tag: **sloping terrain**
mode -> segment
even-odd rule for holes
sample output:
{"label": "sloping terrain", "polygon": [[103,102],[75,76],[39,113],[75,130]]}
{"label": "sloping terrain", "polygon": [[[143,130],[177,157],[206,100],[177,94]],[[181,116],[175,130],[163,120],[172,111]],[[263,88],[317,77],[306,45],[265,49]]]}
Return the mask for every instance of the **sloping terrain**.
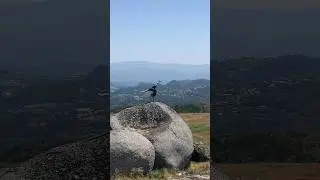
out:
{"label": "sloping terrain", "polygon": [[318,93],[320,89],[320,59],[297,55],[295,56],[286,56],[275,58],[267,58],[263,59],[249,58],[236,59],[212,63],[214,69],[213,76],[214,98],[213,105],[215,117],[214,133],[243,132],[260,132],[260,133],[273,131],[282,132],[298,132],[302,133],[311,132],[317,132],[320,127],[318,103],[320,102],[320,97]]}
{"label": "sloping terrain", "polygon": [[252,162],[319,162],[320,158],[319,154],[320,150],[318,144],[320,139],[319,136],[320,120],[319,107],[320,98],[319,94],[320,86],[320,59],[298,55],[292,55],[272,58],[242,58],[219,62],[219,61],[212,62],[214,70],[213,77],[214,99],[212,103],[212,113],[214,118],[212,121],[212,131],[213,143],[216,148],[214,153],[218,162],[235,162],[239,163]]}

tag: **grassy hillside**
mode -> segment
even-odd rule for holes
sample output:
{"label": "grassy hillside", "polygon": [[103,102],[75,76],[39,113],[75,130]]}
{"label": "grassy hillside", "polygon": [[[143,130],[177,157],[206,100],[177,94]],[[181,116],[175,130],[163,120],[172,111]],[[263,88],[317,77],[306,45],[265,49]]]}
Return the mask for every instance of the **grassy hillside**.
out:
{"label": "grassy hillside", "polygon": [[[218,163],[217,166],[223,172],[232,180],[236,180],[238,176],[245,180],[275,180],[279,179],[284,180],[316,180],[320,179],[320,171],[319,173],[320,163],[281,163],[271,162],[269,163],[236,163],[238,164],[230,163]],[[198,138],[206,142],[210,141],[210,113],[182,113],[180,114],[192,130],[194,137]],[[235,152],[238,148],[234,148]],[[312,138],[310,135],[309,137],[311,140]]]}
{"label": "grassy hillside", "polygon": [[[320,163],[279,163],[271,162],[269,163],[240,163],[236,164],[230,163],[218,163],[217,167],[228,176],[232,180],[236,180],[239,176],[243,180],[280,180],[316,180],[320,179],[320,171],[319,173]],[[194,137],[198,138],[206,142],[210,141],[210,113],[183,113],[180,114],[192,130]],[[238,150],[235,146],[234,151]]]}
{"label": "grassy hillside", "polygon": [[182,113],[181,116],[183,118],[190,128],[196,140],[200,140],[199,139],[205,142],[210,143],[210,114],[208,113]]}

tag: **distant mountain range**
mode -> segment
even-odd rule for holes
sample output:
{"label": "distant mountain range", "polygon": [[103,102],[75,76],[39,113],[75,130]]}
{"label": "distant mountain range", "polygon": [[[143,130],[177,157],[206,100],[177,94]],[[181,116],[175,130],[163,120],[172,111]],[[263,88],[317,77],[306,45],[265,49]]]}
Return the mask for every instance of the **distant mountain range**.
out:
{"label": "distant mountain range", "polygon": [[185,80],[206,79],[210,79],[210,65],[199,65],[177,64],[164,64],[148,62],[140,61],[134,62],[127,62],[111,63],[110,68],[110,74],[111,84],[117,86],[129,86],[136,85],[141,82],[154,83],[158,81],[167,82],[174,80]]}
{"label": "distant mountain range", "polygon": [[[41,0],[18,0],[14,1],[2,0],[0,8],[0,62],[1,68],[8,68],[23,69],[30,73],[48,75],[82,73],[86,74],[99,64],[106,64],[108,60],[106,54],[107,45],[106,22],[106,1],[98,0],[93,1],[79,0],[49,0],[38,3],[20,3],[24,2],[37,2]],[[214,9],[212,20],[215,25],[212,35],[213,59],[222,60],[232,57],[251,56],[257,57],[266,56],[276,56],[291,53],[299,53],[314,56],[320,56],[318,49],[320,45],[320,24],[316,23],[320,15],[320,11],[316,9],[311,9],[289,11],[269,10],[245,10],[223,9]],[[203,68],[207,70],[209,66],[171,65],[161,65],[139,62],[129,63],[112,63],[111,77],[113,81],[123,83],[145,81],[151,82],[160,79],[167,80],[187,78],[207,78],[209,70],[202,72]],[[133,68],[126,69],[128,66],[140,66]]]}

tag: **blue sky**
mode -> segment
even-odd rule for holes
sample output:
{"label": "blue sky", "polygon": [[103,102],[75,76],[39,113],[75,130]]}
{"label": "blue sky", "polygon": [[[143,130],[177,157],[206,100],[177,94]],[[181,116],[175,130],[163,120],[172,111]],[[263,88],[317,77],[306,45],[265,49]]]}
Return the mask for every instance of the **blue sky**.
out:
{"label": "blue sky", "polygon": [[319,8],[320,4],[319,0],[266,0],[258,0],[254,1],[250,0],[240,0],[242,1],[236,0],[223,0],[219,1],[213,1],[214,6],[220,8],[244,9],[267,10],[295,10],[305,8]]}
{"label": "blue sky", "polygon": [[197,64],[210,64],[210,1],[208,0],[111,0],[110,5],[111,14],[110,29],[110,50],[111,62],[132,61],[144,61],[166,63]]}

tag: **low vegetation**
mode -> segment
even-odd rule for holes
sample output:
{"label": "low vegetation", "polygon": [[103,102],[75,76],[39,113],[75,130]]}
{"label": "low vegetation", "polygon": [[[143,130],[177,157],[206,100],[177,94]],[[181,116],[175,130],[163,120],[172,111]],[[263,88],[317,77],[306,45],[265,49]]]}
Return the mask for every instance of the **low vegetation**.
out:
{"label": "low vegetation", "polygon": [[118,174],[113,177],[113,179],[118,180],[131,180],[135,179],[140,180],[144,180],[157,179],[161,180],[176,179],[181,178],[186,176],[199,175],[209,175],[210,173],[210,166],[209,162],[203,162],[199,163],[191,162],[191,163],[187,169],[182,171],[176,170],[160,169],[162,170],[155,170],[148,174],[144,174],[140,171],[139,170],[135,170],[127,174]]}

